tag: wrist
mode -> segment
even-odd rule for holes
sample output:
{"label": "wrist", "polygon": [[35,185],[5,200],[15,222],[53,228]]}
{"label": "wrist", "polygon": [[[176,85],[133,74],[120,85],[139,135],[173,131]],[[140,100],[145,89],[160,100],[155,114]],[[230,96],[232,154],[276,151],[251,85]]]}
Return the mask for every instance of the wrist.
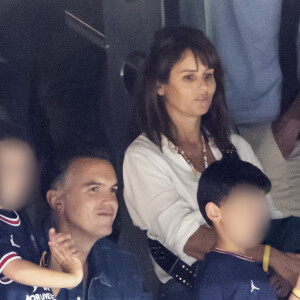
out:
{"label": "wrist", "polygon": [[75,287],[80,284],[81,280],[82,282],[82,277],[79,277],[81,276],[74,274],[70,274],[69,272],[68,277],[68,281],[69,283],[67,287],[69,289],[71,289]]}
{"label": "wrist", "polygon": [[77,275],[75,276],[74,277],[74,286],[77,286],[82,280],[82,276]]}
{"label": "wrist", "polygon": [[264,252],[265,246],[263,245],[260,245],[256,246],[256,247],[252,249],[247,251],[246,254],[251,257],[257,262],[262,263],[263,261]]}
{"label": "wrist", "polygon": [[274,270],[276,267],[276,263],[278,260],[278,255],[280,255],[280,251],[279,251],[276,249],[272,247],[270,249],[269,263],[269,267],[270,265]]}

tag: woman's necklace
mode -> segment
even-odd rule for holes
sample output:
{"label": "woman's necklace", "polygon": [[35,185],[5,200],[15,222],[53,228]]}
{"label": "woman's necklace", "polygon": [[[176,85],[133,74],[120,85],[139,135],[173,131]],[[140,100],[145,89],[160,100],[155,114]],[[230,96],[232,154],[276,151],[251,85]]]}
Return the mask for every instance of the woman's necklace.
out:
{"label": "woman's necklace", "polygon": [[[179,152],[188,164],[189,164],[191,168],[193,173],[194,173],[199,179],[201,175],[200,173],[195,167],[191,161],[188,157],[186,153],[180,148],[178,147]],[[203,155],[205,170],[208,166],[208,161],[206,152],[206,146],[203,134],[201,134],[202,141],[203,147]],[[200,148],[200,143],[199,145],[199,150]]]}

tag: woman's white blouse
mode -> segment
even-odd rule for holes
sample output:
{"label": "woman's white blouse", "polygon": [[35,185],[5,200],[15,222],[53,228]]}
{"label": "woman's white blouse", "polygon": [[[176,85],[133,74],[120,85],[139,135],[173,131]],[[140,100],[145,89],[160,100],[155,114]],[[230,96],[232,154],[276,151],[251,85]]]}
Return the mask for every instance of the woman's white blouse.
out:
{"label": "woman's white blouse", "polygon": [[[162,151],[143,134],[142,134],[130,145],[125,154],[123,168],[124,190],[124,198],[130,215],[134,224],[143,230],[146,230],[149,237],[157,240],[188,264],[190,265],[194,263],[196,259],[184,253],[183,249],[188,240],[202,224],[206,223],[199,210],[196,197],[198,185],[198,179],[182,156],[178,153],[178,149],[166,137],[162,136]],[[240,158],[253,164],[260,168],[262,168],[250,145],[240,136],[233,134],[231,140],[237,151]],[[154,262],[155,270],[161,282],[166,283],[171,277],[167,274]],[[276,209],[270,195],[268,195],[268,200],[270,204],[273,218],[278,218],[282,216],[280,212]],[[220,161],[222,154],[218,148],[210,141],[209,145],[215,158]]]}

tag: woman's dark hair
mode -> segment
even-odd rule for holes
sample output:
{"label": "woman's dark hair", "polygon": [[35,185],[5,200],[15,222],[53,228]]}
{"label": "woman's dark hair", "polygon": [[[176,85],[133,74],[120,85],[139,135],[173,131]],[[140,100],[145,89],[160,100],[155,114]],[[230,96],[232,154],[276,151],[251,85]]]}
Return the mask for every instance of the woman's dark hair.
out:
{"label": "woman's dark hair", "polygon": [[135,135],[145,133],[150,140],[161,148],[161,135],[165,135],[170,140],[175,143],[175,138],[172,130],[173,123],[166,110],[163,98],[157,94],[157,83],[168,83],[171,70],[180,59],[185,50],[189,49],[193,52],[195,59],[199,58],[202,63],[209,68],[213,68],[216,82],[216,89],[210,109],[202,118],[201,129],[207,141],[206,130],[210,135],[218,148],[225,149],[232,147],[229,138],[232,127],[228,114],[225,99],[223,77],[223,71],[220,60],[215,48],[203,32],[197,29],[186,27],[167,27],[156,31],[150,52],[144,64],[137,92],[137,101],[135,109]]}
{"label": "woman's dark hair", "polygon": [[268,177],[258,168],[250,163],[235,158],[233,159],[222,159],[211,164],[203,173],[199,181],[197,196],[198,205],[200,209],[201,213],[205,220],[209,225],[213,225],[206,213],[206,205],[210,202],[214,203],[219,207],[221,203],[228,196],[234,187],[245,184],[256,187],[266,193],[270,192],[271,188],[271,183]]}

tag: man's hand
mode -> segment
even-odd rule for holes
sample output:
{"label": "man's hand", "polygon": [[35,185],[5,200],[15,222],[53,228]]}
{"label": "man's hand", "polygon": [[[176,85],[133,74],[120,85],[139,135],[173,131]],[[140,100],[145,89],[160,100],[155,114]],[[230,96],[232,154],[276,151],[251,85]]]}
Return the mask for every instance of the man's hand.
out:
{"label": "man's hand", "polygon": [[273,248],[271,248],[270,259],[270,265],[276,272],[276,273],[285,279],[293,286],[296,284],[298,277],[300,273],[300,255],[298,254],[288,253],[284,253],[277,250]]}
{"label": "man's hand", "polygon": [[275,140],[284,158],[287,159],[290,155],[294,149],[300,132],[300,120],[298,119],[291,118],[290,119],[289,114],[286,114],[280,117],[272,123],[272,129],[274,137]]}
{"label": "man's hand", "polygon": [[54,228],[49,229],[49,244],[51,252],[53,256],[57,261],[61,267],[64,272],[69,274],[74,277],[74,286],[69,288],[71,289],[78,285],[82,281],[83,275],[83,269],[82,264],[79,258],[78,259],[78,254],[77,250],[74,245],[74,242],[69,234],[60,233],[56,234]]}

